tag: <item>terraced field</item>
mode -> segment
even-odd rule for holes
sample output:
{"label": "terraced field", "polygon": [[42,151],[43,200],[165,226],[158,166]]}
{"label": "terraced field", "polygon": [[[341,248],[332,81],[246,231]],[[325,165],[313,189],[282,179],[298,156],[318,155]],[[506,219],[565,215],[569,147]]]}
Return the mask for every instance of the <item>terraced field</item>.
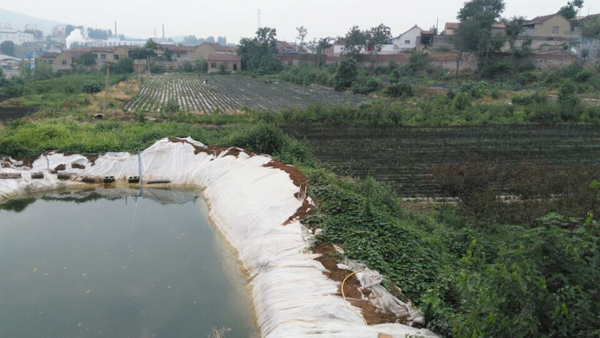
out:
{"label": "terraced field", "polygon": [[217,109],[225,112],[236,111],[246,107],[258,110],[271,110],[276,111],[293,107],[304,107],[311,104],[331,105],[336,104],[348,104],[355,105],[366,100],[363,97],[346,93],[341,93],[325,88],[308,87],[282,82],[265,83],[265,81],[249,77],[230,75],[167,74],[149,76],[143,84],[139,94],[124,106],[126,111],[147,111],[158,112],[165,109],[168,102],[177,102],[181,110],[187,112],[210,113]]}
{"label": "terraced field", "polygon": [[568,125],[558,126],[533,126],[529,125],[511,126],[493,126],[449,127],[428,128],[424,127],[382,128],[356,127],[285,127],[286,131],[300,140],[306,140],[319,160],[339,173],[364,177],[370,173],[378,180],[388,182],[402,197],[439,197],[439,191],[432,179],[432,170],[435,166],[462,162],[474,158],[485,160],[496,160],[509,165],[513,163],[530,163],[547,164],[568,170],[570,164],[600,164],[600,127]]}

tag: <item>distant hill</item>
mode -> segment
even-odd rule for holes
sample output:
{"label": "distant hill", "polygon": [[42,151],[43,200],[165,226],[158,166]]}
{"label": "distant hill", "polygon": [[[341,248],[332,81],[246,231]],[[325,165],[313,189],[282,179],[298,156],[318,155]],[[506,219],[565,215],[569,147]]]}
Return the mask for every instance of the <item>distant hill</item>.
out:
{"label": "distant hill", "polygon": [[59,22],[36,18],[26,15],[2,9],[0,9],[0,23],[9,23],[15,29],[23,31],[26,24],[32,24],[37,25],[38,29],[44,32],[44,36],[52,33],[52,28],[57,25],[62,24]]}

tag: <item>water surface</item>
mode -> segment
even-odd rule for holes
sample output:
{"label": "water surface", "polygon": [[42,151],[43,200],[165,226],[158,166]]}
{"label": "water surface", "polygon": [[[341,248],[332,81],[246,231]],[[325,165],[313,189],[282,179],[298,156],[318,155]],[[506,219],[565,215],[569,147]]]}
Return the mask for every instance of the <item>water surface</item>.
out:
{"label": "water surface", "polygon": [[212,327],[228,327],[227,338],[257,336],[249,290],[233,254],[208,219],[206,203],[196,193],[182,190],[147,190],[137,199],[135,190],[107,190],[66,192],[21,200],[0,206],[0,337],[208,337]]}

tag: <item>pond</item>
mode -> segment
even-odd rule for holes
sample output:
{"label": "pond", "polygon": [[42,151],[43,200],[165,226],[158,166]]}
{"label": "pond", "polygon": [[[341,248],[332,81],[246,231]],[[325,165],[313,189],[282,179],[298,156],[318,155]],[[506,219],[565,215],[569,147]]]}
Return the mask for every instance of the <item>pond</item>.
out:
{"label": "pond", "polygon": [[250,290],[233,251],[209,220],[207,206],[203,198],[195,191],[158,189],[146,190],[138,198],[136,190],[114,188],[89,191],[66,191],[11,201],[0,206],[0,337],[207,337],[213,328],[228,328],[225,337],[258,337]]}

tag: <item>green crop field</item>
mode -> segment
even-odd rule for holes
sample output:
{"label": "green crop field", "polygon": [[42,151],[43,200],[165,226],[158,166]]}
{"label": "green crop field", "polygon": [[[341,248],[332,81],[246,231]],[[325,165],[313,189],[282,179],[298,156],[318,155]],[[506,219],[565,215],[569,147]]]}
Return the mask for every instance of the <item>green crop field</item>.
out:
{"label": "green crop field", "polygon": [[436,166],[459,163],[474,159],[498,161],[505,164],[530,163],[544,164],[563,167],[568,171],[568,165],[600,163],[600,127],[596,126],[571,125],[553,126],[529,125],[493,125],[488,126],[416,127],[388,128],[360,127],[319,127],[315,126],[303,127],[289,126],[285,127],[286,132],[300,140],[305,140],[315,153],[316,157],[326,165],[339,173],[364,177],[370,174],[380,181],[387,182],[403,197],[439,197],[439,192],[432,178],[432,171]]}
{"label": "green crop field", "polygon": [[246,107],[258,110],[280,110],[295,107],[304,107],[311,104],[333,105],[338,104],[358,104],[364,101],[365,97],[344,93],[340,93],[331,89],[303,86],[282,82],[275,82],[267,83],[263,80],[248,77],[228,75],[168,74],[150,76],[142,85],[140,93],[124,106],[126,111],[147,111],[158,112],[164,110],[168,102],[176,102],[182,111],[189,112],[210,113],[217,109],[224,112],[239,111]]}

